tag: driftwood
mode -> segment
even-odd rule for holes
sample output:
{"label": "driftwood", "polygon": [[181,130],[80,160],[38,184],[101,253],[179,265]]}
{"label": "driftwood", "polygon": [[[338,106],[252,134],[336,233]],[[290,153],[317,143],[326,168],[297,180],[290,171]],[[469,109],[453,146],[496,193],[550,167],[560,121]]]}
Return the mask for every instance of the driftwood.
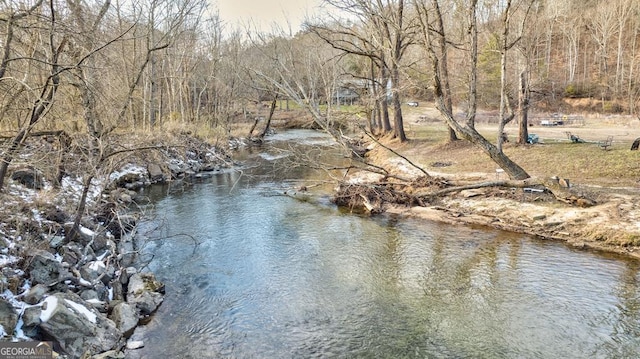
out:
{"label": "driftwood", "polygon": [[383,203],[425,206],[440,197],[467,190],[487,188],[518,188],[532,192],[543,192],[550,193],[556,200],[564,203],[581,207],[589,207],[595,205],[596,201],[574,192],[569,186],[568,181],[555,177],[545,180],[531,178],[524,180],[514,180],[492,181],[458,185],[443,179],[438,181],[433,177],[415,180],[411,183],[394,183],[342,184],[334,199],[336,204],[354,209],[359,209],[371,214],[382,213]]}
{"label": "driftwood", "polygon": [[597,201],[575,193],[569,188],[568,180],[556,177],[553,177],[548,180],[543,180],[531,178],[524,180],[491,181],[445,188],[434,191],[426,191],[414,195],[421,198],[430,197],[440,197],[452,193],[467,190],[494,187],[517,188],[532,188],[541,187],[545,190],[553,194],[556,199],[561,202],[582,207],[589,207],[595,205]]}

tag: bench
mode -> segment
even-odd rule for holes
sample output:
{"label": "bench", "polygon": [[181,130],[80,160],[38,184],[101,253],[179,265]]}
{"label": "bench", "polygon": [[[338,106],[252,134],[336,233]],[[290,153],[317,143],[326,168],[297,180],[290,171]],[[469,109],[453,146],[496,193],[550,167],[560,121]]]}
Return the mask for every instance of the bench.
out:
{"label": "bench", "polygon": [[599,147],[603,150],[607,150],[612,146],[613,136],[608,136],[606,140],[602,141],[600,141],[597,143]]}

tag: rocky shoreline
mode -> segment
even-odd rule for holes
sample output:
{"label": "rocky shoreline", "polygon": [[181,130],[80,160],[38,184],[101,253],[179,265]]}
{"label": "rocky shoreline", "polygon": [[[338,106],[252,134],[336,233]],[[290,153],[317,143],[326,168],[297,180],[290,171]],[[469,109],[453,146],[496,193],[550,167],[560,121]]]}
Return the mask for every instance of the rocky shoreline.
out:
{"label": "rocky shoreline", "polygon": [[124,358],[124,350],[140,348],[144,343],[131,337],[136,327],[146,321],[162,303],[164,296],[164,285],[138,261],[139,245],[136,241],[136,227],[141,215],[136,210],[136,203],[141,200],[138,190],[149,185],[177,181],[186,181],[212,175],[235,164],[223,149],[184,134],[180,139],[181,146],[158,147],[153,156],[138,151],[121,161],[122,165],[97,178],[89,192],[88,207],[92,209],[83,216],[78,232],[71,237],[73,203],[80,197],[82,180],[79,174],[65,173],[60,186],[54,187],[38,167],[15,168],[2,199],[5,204],[0,230],[0,339],[6,341],[52,341],[56,352],[63,358]]}

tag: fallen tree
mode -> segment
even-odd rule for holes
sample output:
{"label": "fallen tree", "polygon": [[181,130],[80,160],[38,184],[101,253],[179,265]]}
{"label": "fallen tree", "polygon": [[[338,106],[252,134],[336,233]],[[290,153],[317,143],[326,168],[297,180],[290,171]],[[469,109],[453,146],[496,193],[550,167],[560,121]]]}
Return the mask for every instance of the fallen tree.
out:
{"label": "fallen tree", "polygon": [[[557,177],[544,180],[533,178],[518,180],[489,181],[474,183],[462,183],[438,177],[426,177],[422,176],[410,182],[394,180],[389,182],[389,178],[383,178],[380,182],[360,184],[345,182],[341,182],[333,199],[337,205],[347,207],[355,211],[375,214],[384,212],[384,204],[392,204],[424,207],[434,203],[440,198],[453,195],[465,191],[489,188],[500,190],[511,189],[521,189],[523,194],[528,192],[540,195],[548,195],[555,200],[569,205],[581,207],[590,207],[598,203],[593,199],[589,198],[583,194],[578,194],[570,188],[566,188],[560,185],[561,181]],[[513,193],[502,193],[498,191],[493,193],[494,196],[513,196]]]}

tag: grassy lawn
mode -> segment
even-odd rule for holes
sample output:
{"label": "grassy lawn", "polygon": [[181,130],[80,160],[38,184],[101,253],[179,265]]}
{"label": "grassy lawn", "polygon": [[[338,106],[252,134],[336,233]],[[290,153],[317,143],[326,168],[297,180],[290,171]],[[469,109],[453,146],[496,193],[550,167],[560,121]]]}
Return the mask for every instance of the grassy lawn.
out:
{"label": "grassy lawn", "polygon": [[[640,152],[628,150],[632,141],[625,140],[615,141],[610,150],[603,150],[595,143],[572,143],[560,137],[564,136],[563,129],[558,129],[556,133],[541,137],[544,143],[532,145],[520,146],[512,142],[505,144],[504,151],[509,157],[521,166],[532,176],[541,177],[559,176],[581,184],[611,187],[637,187],[640,179]],[[392,140],[391,143],[402,153],[408,155],[428,171],[454,174],[459,173],[475,173],[493,175],[497,167],[480,149],[466,142],[454,143],[447,143],[447,129],[440,123],[430,123],[426,124],[410,124],[407,133],[411,140],[407,143],[401,144]],[[480,132],[495,143],[496,131],[489,126],[479,126]],[[450,164],[444,167],[432,167],[433,163]],[[589,134],[589,129],[581,128],[582,133]],[[512,139],[517,132],[513,131]]]}

